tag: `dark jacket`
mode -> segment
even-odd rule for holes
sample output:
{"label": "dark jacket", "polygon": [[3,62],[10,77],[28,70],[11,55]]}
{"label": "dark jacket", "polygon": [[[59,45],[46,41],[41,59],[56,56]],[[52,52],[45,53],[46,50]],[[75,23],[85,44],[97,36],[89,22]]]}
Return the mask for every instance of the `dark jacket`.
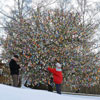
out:
{"label": "dark jacket", "polygon": [[14,59],[11,59],[11,61],[9,63],[11,75],[19,75],[19,70],[20,66],[18,65]]}

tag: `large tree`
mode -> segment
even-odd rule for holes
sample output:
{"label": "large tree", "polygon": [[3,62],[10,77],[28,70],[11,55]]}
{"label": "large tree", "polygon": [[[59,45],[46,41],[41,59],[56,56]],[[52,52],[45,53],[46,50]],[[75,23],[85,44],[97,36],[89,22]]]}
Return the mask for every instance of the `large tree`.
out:
{"label": "large tree", "polygon": [[[39,82],[40,81],[44,82],[47,77],[48,79],[47,74],[43,69],[49,65],[52,65],[50,61],[51,58],[54,57],[61,62],[63,70],[64,76],[64,84],[66,84],[66,86],[74,87],[75,89],[79,86],[91,87],[92,86],[99,84],[99,68],[97,64],[98,59],[98,55],[93,52],[92,53],[93,46],[95,42],[91,40],[92,37],[95,33],[95,29],[97,29],[98,24],[91,21],[85,21],[84,15],[85,13],[80,13],[80,11],[75,11],[71,9],[70,11],[63,9],[50,9],[45,10],[40,7],[42,6],[38,6],[37,9],[32,9],[30,13],[25,17],[23,15],[20,11],[21,10],[15,11],[20,13],[17,14],[13,13],[13,15],[14,19],[13,19],[8,22],[6,22],[5,32],[7,33],[7,37],[4,41],[4,46],[5,52],[4,50],[3,56],[5,59],[9,59],[14,54],[18,54],[20,57],[20,62],[18,63],[21,63],[26,74],[22,73],[31,80]],[[84,8],[83,12],[84,12],[85,8]]]}

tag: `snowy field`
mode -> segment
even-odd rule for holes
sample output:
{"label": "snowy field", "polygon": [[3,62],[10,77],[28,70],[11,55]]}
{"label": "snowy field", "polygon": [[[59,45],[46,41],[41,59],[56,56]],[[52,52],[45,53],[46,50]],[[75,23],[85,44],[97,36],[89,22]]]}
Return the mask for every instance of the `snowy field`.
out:
{"label": "snowy field", "polygon": [[100,100],[100,97],[91,96],[87,96],[73,95],[68,95],[64,94],[60,95],[55,93],[50,92],[41,90],[37,90],[26,88],[15,88],[13,87],[0,84],[0,100]]}

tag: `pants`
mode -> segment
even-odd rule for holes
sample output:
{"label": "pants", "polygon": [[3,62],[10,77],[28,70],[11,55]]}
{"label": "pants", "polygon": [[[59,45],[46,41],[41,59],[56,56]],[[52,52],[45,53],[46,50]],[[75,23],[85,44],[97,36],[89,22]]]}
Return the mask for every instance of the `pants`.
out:
{"label": "pants", "polygon": [[61,94],[61,84],[56,84],[56,90],[58,94]]}
{"label": "pants", "polygon": [[17,75],[12,75],[13,85],[14,87],[18,87],[19,80],[19,76]]}

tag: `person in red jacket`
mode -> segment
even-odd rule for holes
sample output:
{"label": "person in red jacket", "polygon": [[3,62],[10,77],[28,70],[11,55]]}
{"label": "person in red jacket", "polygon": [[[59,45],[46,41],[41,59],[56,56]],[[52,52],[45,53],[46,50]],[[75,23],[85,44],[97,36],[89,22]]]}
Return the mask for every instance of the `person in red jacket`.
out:
{"label": "person in red jacket", "polygon": [[63,77],[61,68],[61,64],[60,63],[56,63],[56,68],[52,68],[48,67],[48,71],[52,73],[53,75],[53,80],[56,86],[56,90],[58,94],[61,94],[61,84],[63,80]]}

